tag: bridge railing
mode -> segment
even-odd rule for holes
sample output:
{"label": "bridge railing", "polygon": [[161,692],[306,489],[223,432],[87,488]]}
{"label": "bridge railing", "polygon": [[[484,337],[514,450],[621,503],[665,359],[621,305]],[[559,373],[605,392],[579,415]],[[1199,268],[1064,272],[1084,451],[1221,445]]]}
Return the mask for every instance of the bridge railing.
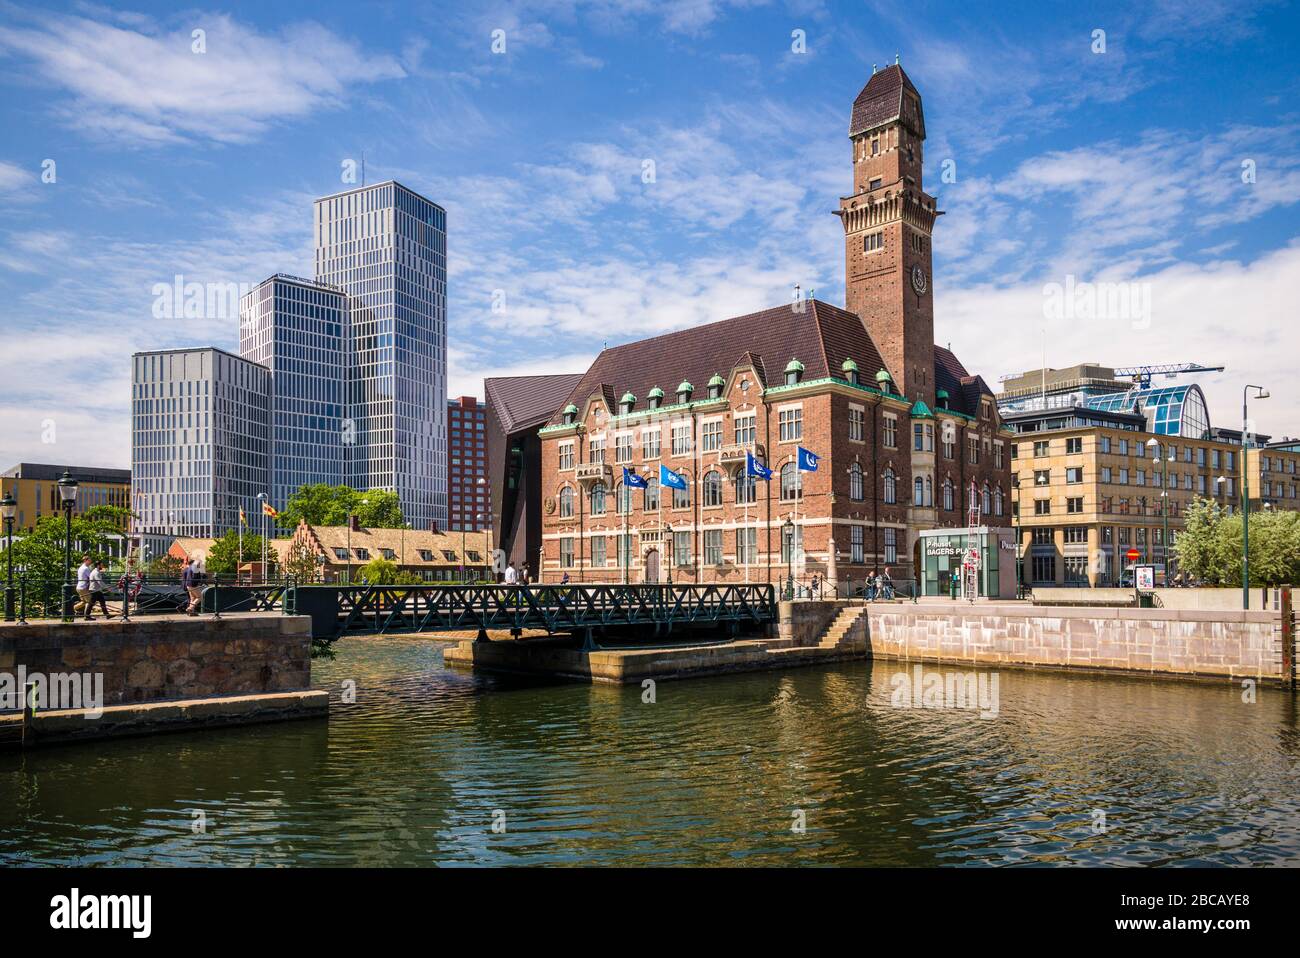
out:
{"label": "bridge railing", "polygon": [[702,625],[725,622],[760,624],[776,620],[776,590],[771,584],[703,585],[464,585],[372,585],[360,583],[341,586],[297,586],[286,599],[297,613],[313,617],[313,635],[335,637],[352,633],[370,633],[505,630],[542,630],[554,632],[621,625]]}

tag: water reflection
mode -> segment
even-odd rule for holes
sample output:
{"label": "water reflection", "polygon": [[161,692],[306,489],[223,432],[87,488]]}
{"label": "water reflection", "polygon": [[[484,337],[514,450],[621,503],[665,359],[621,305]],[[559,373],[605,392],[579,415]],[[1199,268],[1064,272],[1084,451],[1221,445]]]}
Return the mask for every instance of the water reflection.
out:
{"label": "water reflection", "polygon": [[[337,661],[317,666],[317,683],[335,699],[330,720],[96,743],[0,755],[0,863],[338,865],[568,863],[620,864],[919,865],[1118,863],[1251,864],[1296,860],[1298,847],[1296,710],[1293,696],[1267,687],[1248,705],[1239,686],[1013,671],[1000,671],[998,716],[985,720],[971,710],[894,707],[891,679],[909,666],[889,661],[658,684],[654,704],[643,703],[641,689],[479,676],[444,669],[436,642],[387,638],[344,641]],[[355,682],[356,702],[343,703],[344,682]],[[791,830],[797,811],[807,820],[806,833]]]}

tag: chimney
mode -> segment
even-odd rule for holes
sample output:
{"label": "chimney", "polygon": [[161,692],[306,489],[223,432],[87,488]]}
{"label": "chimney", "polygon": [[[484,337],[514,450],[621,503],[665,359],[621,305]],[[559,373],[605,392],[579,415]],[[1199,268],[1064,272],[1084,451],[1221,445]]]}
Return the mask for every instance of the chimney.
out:
{"label": "chimney", "polygon": [[429,527],[431,533],[438,534],[440,531],[436,520],[432,520]]}
{"label": "chimney", "polygon": [[352,514],[349,517],[349,526],[352,532],[359,532],[361,528],[358,515]]}

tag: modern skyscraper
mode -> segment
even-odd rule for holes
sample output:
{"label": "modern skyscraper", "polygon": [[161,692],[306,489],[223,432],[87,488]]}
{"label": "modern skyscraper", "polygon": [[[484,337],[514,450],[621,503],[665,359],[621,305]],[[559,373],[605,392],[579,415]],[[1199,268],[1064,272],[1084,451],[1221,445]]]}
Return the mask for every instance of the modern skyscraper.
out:
{"label": "modern skyscraper", "polygon": [[449,529],[479,531],[487,527],[490,516],[489,482],[487,474],[486,406],[473,397],[463,396],[447,402],[448,418],[448,471]]}
{"label": "modern skyscraper", "polygon": [[238,526],[240,508],[246,509],[252,524],[259,508],[257,495],[268,490],[270,372],[265,367],[214,347],[139,352],[132,357],[132,509],[135,515],[134,530],[147,542],[157,536],[151,552],[175,536],[213,537]]}
{"label": "modern skyscraper", "polygon": [[345,425],[347,382],[350,365],[345,347],[350,318],[348,297],[341,291],[326,284],[278,273],[259,284],[242,299],[240,315],[240,355],[267,368],[271,373],[270,422],[270,500],[281,507],[300,486],[314,483],[341,484],[347,481],[345,459],[351,438]]}
{"label": "modern skyscraper", "polygon": [[316,278],[348,293],[350,318],[345,347],[348,357],[347,426],[356,441],[343,450],[350,456],[345,468],[353,487],[395,489],[406,519],[417,529],[447,522],[446,381],[446,214],[442,208],[392,180],[316,200],[314,211]]}

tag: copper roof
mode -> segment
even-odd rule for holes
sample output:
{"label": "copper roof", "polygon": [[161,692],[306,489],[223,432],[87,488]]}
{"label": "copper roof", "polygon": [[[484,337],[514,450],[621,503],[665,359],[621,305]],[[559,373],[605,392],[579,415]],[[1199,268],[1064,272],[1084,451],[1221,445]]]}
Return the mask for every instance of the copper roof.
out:
{"label": "copper roof", "polygon": [[[882,70],[875,72],[854,101],[849,132],[851,137],[902,116],[902,96],[904,89],[908,90],[919,99],[919,94],[900,65],[891,65]],[[922,126],[913,131],[924,137],[924,131]]]}
{"label": "copper roof", "polygon": [[[844,359],[854,358],[865,382],[874,382],[874,375],[885,365],[857,315],[827,303],[809,299],[799,311],[793,303],[605,349],[572,390],[569,399],[581,408],[594,394],[602,397],[611,412],[615,410],[615,397],[627,391],[644,398],[657,385],[669,394],[669,404],[678,382],[706,383],[714,374],[726,375],[739,365],[753,364],[761,386],[776,386],[782,383],[768,379],[768,371],[784,369],[791,360],[798,359],[805,366],[805,381],[840,375]],[[693,398],[704,398],[698,390]]]}

